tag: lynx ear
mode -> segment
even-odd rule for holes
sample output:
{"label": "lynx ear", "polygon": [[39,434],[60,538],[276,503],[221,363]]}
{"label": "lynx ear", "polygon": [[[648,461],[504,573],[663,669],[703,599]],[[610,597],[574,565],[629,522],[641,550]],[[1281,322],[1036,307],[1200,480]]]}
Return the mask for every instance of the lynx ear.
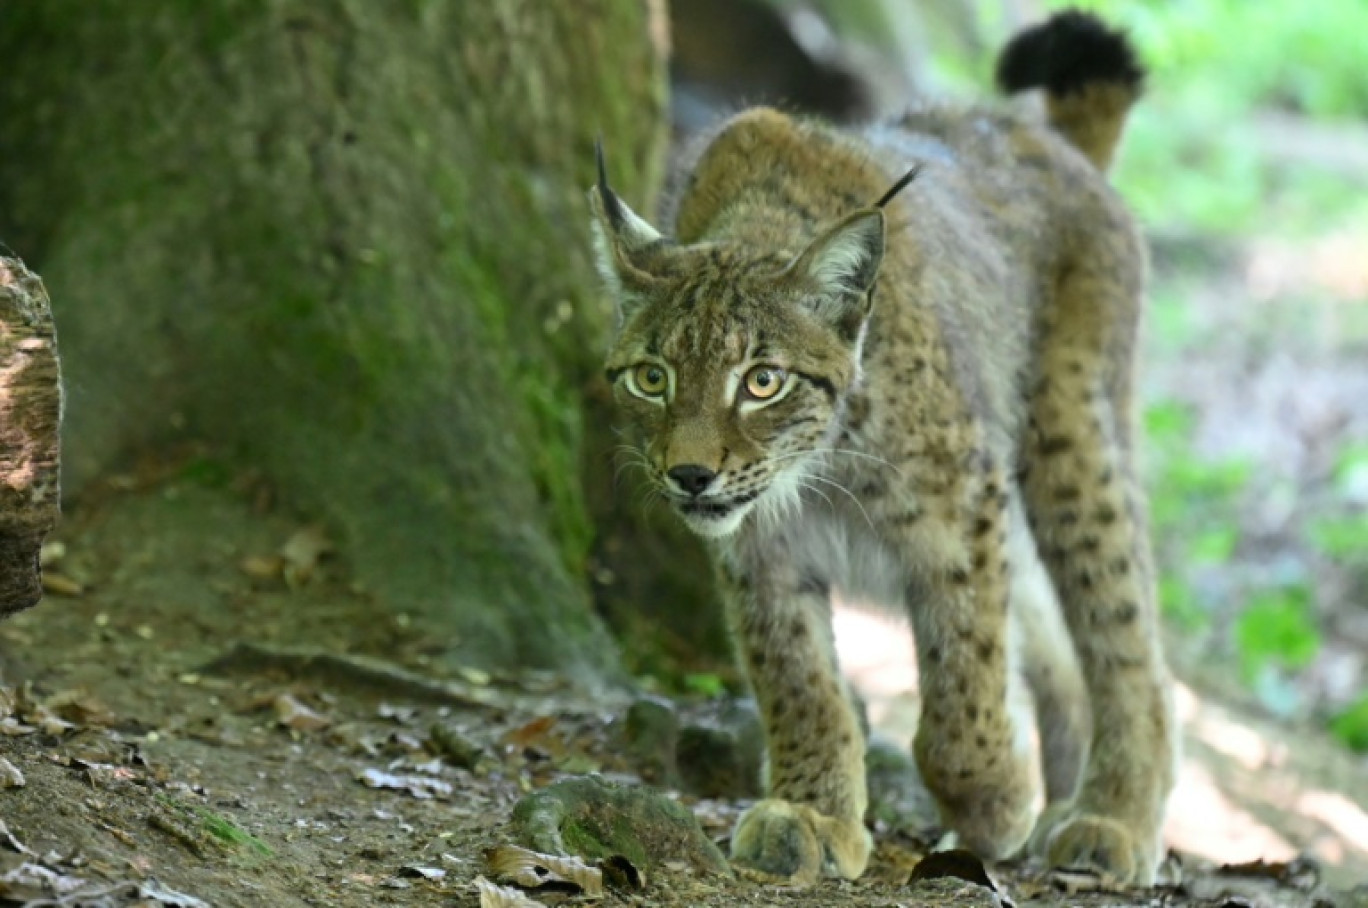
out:
{"label": "lynx ear", "polygon": [[868,313],[873,289],[885,249],[885,218],[881,208],[870,208],[853,213],[816,238],[789,267],[788,273],[802,288],[808,305],[818,317],[831,324],[844,335],[855,336]]}
{"label": "lynx ear", "polygon": [[601,141],[596,143],[598,181],[589,191],[590,204],[594,215],[593,227],[596,262],[600,274],[619,307],[619,322],[637,304],[655,281],[651,275],[640,266],[638,254],[663,239],[658,231],[628,207],[608,185]]}

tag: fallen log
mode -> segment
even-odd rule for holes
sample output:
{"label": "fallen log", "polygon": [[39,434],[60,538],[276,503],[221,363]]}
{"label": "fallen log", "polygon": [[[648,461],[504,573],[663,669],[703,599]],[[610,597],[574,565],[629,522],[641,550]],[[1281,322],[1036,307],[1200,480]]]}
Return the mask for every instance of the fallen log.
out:
{"label": "fallen log", "polygon": [[39,553],[45,537],[55,524],[60,511],[60,434],[62,394],[56,337],[48,296],[40,278],[27,269],[19,259],[0,254],[0,618],[32,606],[42,598],[42,586]]}

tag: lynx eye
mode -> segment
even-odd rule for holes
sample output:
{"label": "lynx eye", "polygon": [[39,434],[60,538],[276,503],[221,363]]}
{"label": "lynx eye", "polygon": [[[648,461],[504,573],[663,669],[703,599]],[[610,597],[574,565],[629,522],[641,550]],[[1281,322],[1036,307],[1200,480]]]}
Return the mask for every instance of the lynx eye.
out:
{"label": "lynx eye", "polygon": [[751,398],[759,400],[767,400],[776,396],[784,384],[785,372],[778,367],[761,365],[754,367],[745,374],[744,386],[747,393]]}
{"label": "lynx eye", "polygon": [[666,371],[659,365],[647,363],[636,366],[633,372],[633,378],[636,388],[642,395],[650,397],[658,397],[663,395],[667,389],[668,379]]}

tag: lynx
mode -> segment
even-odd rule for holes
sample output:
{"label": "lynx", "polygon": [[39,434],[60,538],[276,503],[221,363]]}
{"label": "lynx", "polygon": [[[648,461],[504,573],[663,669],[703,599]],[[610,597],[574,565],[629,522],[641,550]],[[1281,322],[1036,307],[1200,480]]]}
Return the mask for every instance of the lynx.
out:
{"label": "lynx", "polygon": [[[888,124],[848,132],[764,108],[741,112],[704,137],[687,168],[667,238],[623,203],[607,185],[600,148],[598,183],[590,192],[600,269],[617,306],[618,326],[605,369],[621,412],[639,435],[649,480],[711,548],[736,649],[761,711],[768,751],[767,795],[741,816],[731,841],[735,863],[799,882],[861,875],[869,859],[862,724],[834,659],[829,602],[831,591],[905,607],[914,631],[923,705],[913,750],[923,777],[960,844],[993,861],[1030,847],[1054,865],[1091,866],[1128,885],[1154,881],[1166,798],[1173,782],[1177,737],[1157,625],[1155,580],[1133,450],[1134,359],[1145,266],[1143,241],[1104,175],[1144,76],[1127,39],[1088,14],[1068,11],[1014,37],[1000,56],[997,79],[1008,93],[1043,87],[1046,116],[925,105]],[[1020,677],[1033,695],[1040,743],[1038,772],[1028,731],[1007,704]],[[1040,774],[1048,807],[1035,816]]]}

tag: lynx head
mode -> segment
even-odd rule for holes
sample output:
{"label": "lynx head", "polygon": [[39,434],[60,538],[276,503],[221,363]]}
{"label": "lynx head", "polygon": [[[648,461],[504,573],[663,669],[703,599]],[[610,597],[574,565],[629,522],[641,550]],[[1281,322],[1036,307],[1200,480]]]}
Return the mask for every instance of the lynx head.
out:
{"label": "lynx head", "polygon": [[881,206],[860,210],[795,243],[792,249],[761,248],[725,241],[680,245],[666,238],[629,208],[606,186],[600,153],[600,180],[590,193],[599,268],[617,307],[617,331],[605,364],[617,404],[638,437],[648,478],[696,533],[714,538],[732,534],[753,511],[761,519],[778,519],[797,501],[807,473],[831,444],[845,394],[858,381],[861,343],[870,311],[874,283],[884,251],[885,225]]}

